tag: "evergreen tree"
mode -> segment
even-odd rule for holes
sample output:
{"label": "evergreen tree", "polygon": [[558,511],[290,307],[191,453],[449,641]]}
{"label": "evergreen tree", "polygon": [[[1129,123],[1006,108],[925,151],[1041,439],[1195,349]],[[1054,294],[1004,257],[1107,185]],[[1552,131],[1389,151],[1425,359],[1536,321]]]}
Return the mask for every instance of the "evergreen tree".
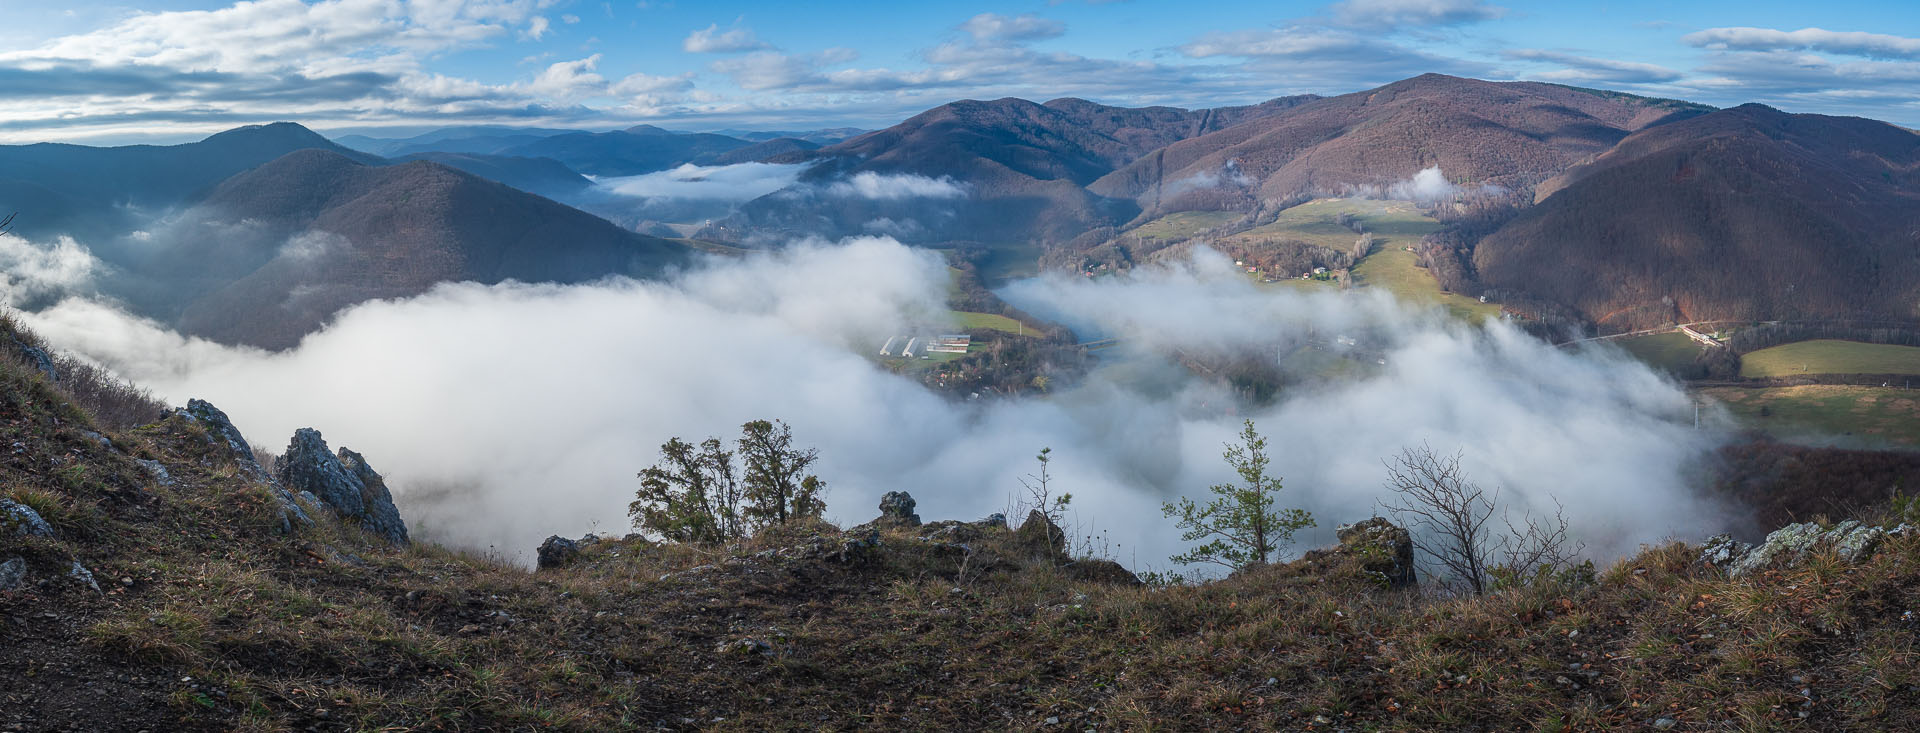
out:
{"label": "evergreen tree", "polygon": [[1280,478],[1267,476],[1266,440],[1258,434],[1252,421],[1247,419],[1238,444],[1227,444],[1223,457],[1240,477],[1243,485],[1222,484],[1209,487],[1215,498],[1203,506],[1184,496],[1176,503],[1163,504],[1163,515],[1177,518],[1183,541],[1204,543],[1171,559],[1182,564],[1213,563],[1236,569],[1266,563],[1282,545],[1291,543],[1293,531],[1316,524],[1309,513],[1299,509],[1275,509],[1276,498],[1282,487]]}

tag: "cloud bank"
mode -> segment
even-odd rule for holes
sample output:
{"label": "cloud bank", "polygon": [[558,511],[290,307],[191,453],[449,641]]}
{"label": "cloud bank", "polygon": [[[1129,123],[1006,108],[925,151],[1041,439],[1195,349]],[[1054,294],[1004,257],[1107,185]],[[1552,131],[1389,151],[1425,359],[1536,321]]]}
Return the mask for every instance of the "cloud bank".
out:
{"label": "cloud bank", "polygon": [[[955,401],[879,367],[865,356],[904,324],[941,318],[947,275],[942,259],[883,238],[864,238],[715,263],[667,283],[617,280],[582,286],[447,284],[415,299],[357,305],[293,350],[273,354],[191,340],[94,302],[73,298],[23,319],[52,341],[103,363],[176,402],[201,396],[224,408],[253,441],[273,446],[300,427],[317,426],[335,446],[352,446],[388,475],[402,511],[419,535],[523,558],[546,535],[628,531],[624,511],[643,469],[668,437],[732,436],[747,419],[784,418],[801,442],[820,448],[830,516],[848,524],[869,519],[882,492],[909,490],[928,518],[971,518],[1006,509],[1038,448],[1051,446],[1059,488],[1074,493],[1078,526],[1109,530],[1128,565],[1159,566],[1178,548],[1177,533],[1159,516],[1159,503],[1231,478],[1218,453],[1245,417],[1259,421],[1287,487],[1282,502],[1315,511],[1322,527],[1302,536],[1302,548],[1330,540],[1332,526],[1372,515],[1387,455],[1423,440],[1441,451],[1461,450],[1476,480],[1536,509],[1556,496],[1594,550],[1609,556],[1670,535],[1693,537],[1716,528],[1719,514],[1690,493],[1689,468],[1715,441],[1678,420],[1692,414],[1683,392],[1637,363],[1556,350],[1501,324],[1472,329],[1376,295],[1300,294],[1258,290],[1221,257],[1204,251],[1190,263],[1097,282],[1074,279],[1029,280],[1006,293],[1020,305],[1124,342],[1084,383],[1044,399]],[[1228,390],[1171,365],[1174,352],[1284,353],[1300,346],[1329,351],[1362,365],[1363,377],[1299,389],[1266,408],[1240,404]],[[1362,351],[1342,354],[1330,334],[1353,335]]]}

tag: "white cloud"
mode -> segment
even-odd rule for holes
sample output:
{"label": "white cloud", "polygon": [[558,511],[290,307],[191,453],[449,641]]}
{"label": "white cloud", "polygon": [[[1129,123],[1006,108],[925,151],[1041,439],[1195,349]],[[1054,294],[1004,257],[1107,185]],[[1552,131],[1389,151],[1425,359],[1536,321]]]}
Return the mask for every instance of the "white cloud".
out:
{"label": "white cloud", "polygon": [[1248,188],[1258,185],[1258,180],[1243,172],[1240,168],[1237,160],[1229,160],[1218,171],[1204,170],[1187,177],[1179,179],[1167,185],[1163,194],[1170,197],[1194,190],[1218,188],[1224,185],[1243,188]]}
{"label": "white cloud", "polygon": [[683,50],[692,53],[733,53],[771,48],[768,44],[760,41],[750,29],[734,27],[722,32],[715,23],[706,28],[694,31],[682,43]]}
{"label": "white cloud", "polygon": [[588,58],[552,64],[531,82],[523,87],[526,91],[539,96],[563,102],[569,102],[605,93],[608,89],[605,78],[594,72],[601,58],[602,54],[594,54]]}
{"label": "white cloud", "polygon": [[807,166],[795,164],[744,163],[726,166],[700,166],[685,164],[674,169],[635,176],[602,178],[595,181],[599,187],[611,193],[626,197],[731,202],[744,202],[772,193],[795,183]]}
{"label": "white cloud", "polygon": [[1006,16],[993,13],[980,13],[962,24],[959,29],[968,34],[977,42],[1023,42],[1048,39],[1064,35],[1066,28],[1063,23],[1029,13],[1016,16]]}
{"label": "white cloud", "polygon": [[15,308],[54,300],[71,294],[82,294],[91,289],[94,279],[103,266],[86,247],[71,237],[61,236],[49,244],[39,244],[10,233],[0,233],[0,307]]}
{"label": "white cloud", "polygon": [[1490,5],[1482,0],[1342,0],[1330,7],[1335,20],[1343,24],[1369,27],[1436,26],[1454,25],[1495,19],[1505,16],[1506,8]]}
{"label": "white cloud", "polygon": [[960,198],[967,195],[966,186],[947,176],[936,178],[913,174],[881,174],[868,171],[856,174],[845,180],[827,186],[827,192],[831,195],[862,198],[873,200],[935,199]]}
{"label": "white cloud", "polygon": [[[1096,282],[1072,278],[1027,282],[1009,294],[1022,305],[1119,338],[1130,369],[1094,373],[1085,384],[1047,399],[951,401],[864,358],[889,334],[942,315],[948,275],[940,257],[875,238],[835,246],[811,244],[715,265],[668,282],[612,281],[588,286],[446,285],[418,298],[356,306],[290,352],[270,354],[188,340],[91,302],[73,301],[23,318],[56,345],[77,349],[175,400],[202,396],[226,410],[252,441],[273,445],[300,427],[318,427],[335,446],[351,446],[387,474],[403,513],[418,535],[525,557],[548,534],[623,533],[635,478],[667,437],[731,436],[750,418],[784,418],[803,444],[820,447],[830,515],[847,525],[870,519],[881,492],[909,489],[928,518],[972,518],[1003,509],[1038,447],[1053,447],[1053,471],[1084,521],[1132,540],[1121,556],[1154,564],[1177,548],[1177,532],[1158,515],[1159,502],[1230,478],[1218,452],[1246,417],[1270,439],[1286,505],[1310,508],[1322,522],[1301,544],[1329,541],[1332,526],[1370,515],[1381,492],[1381,460],[1407,444],[1462,451],[1474,479],[1533,509],[1561,500],[1581,537],[1603,559],[1670,536],[1697,538],[1719,528],[1719,514],[1696,495],[1688,473],[1715,443],[1715,435],[1690,428],[1691,406],[1681,389],[1631,360],[1556,349],[1500,324],[1475,330],[1375,295],[1260,291],[1220,256],[1203,252],[1190,264]],[[1267,407],[1239,405],[1228,391],[1168,365],[1169,353],[1249,349],[1254,353],[1309,343],[1330,333],[1361,337],[1365,363],[1388,362],[1355,378],[1289,394]],[[1150,374],[1172,389],[1141,390],[1125,374]]]}
{"label": "white cloud", "polygon": [[1653,64],[1587,57],[1570,54],[1534,49],[1516,49],[1505,53],[1510,58],[1559,64],[1563,68],[1531,75],[1532,78],[1556,82],[1582,84],[1602,83],[1645,84],[1677,81],[1685,76],[1679,71]]}
{"label": "white cloud", "polygon": [[523,38],[531,40],[541,40],[551,32],[551,23],[549,19],[543,16],[535,16],[530,20],[527,28],[522,34]]}
{"label": "white cloud", "polygon": [[463,2],[401,2],[397,0],[323,0],[311,4],[297,0],[253,0],[214,10],[140,13],[98,31],[56,39],[35,50],[0,54],[0,62],[70,59],[101,66],[144,64],[183,70],[248,73],[279,69],[318,73],[336,72],[326,66],[351,58],[355,69],[397,71],[417,68],[419,55],[476,44],[505,33],[510,27],[533,21],[541,0],[467,0]]}
{"label": "white cloud", "polygon": [[1715,49],[1755,51],[1802,50],[1885,59],[1920,59],[1920,39],[1886,34],[1852,31],[1832,31],[1811,27],[1793,31],[1748,27],[1725,27],[1708,29],[1686,35],[1682,40],[1691,45]]}

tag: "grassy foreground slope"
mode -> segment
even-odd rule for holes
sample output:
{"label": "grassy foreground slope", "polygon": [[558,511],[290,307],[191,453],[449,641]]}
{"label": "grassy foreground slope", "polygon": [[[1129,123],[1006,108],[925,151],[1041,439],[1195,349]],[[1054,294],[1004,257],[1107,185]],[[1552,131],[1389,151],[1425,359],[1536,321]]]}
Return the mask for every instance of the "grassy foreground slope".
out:
{"label": "grassy foreground slope", "polygon": [[[1666,718],[1678,729],[1910,730],[1920,726],[1920,647],[1911,610],[1920,604],[1920,537],[1895,538],[1858,567],[1821,555],[1803,566],[1730,581],[1683,544],[1648,549],[1603,571],[1593,584],[1544,584],[1476,599],[1385,590],[1341,555],[1256,569],[1204,586],[1134,586],[1110,564],[1072,559],[1030,531],[957,524],[867,532],[813,524],[767,532],[738,547],[690,548],[629,539],[589,543],[573,565],[536,572],[425,544],[395,549],[352,526],[331,522],[282,532],[268,494],[201,425],[178,416],[93,437],[103,426],[34,368],[0,358],[1,494],[46,516],[56,538],[0,531],[0,562],[19,556],[31,573],[23,588],[0,592],[0,727],[28,730],[1037,730],[1506,730],[1639,729]],[[90,568],[101,590],[65,578],[73,561]]]}

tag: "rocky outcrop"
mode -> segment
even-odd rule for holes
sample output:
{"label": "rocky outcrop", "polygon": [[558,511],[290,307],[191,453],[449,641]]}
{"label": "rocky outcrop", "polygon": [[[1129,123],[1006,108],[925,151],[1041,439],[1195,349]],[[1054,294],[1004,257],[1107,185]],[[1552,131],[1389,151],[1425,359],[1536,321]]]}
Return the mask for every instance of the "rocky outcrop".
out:
{"label": "rocky outcrop", "polygon": [[5,498],[0,498],[0,529],[20,535],[54,538],[55,533],[52,527],[32,508]]}
{"label": "rocky outcrop", "polygon": [[1064,561],[1069,559],[1066,550],[1066,539],[1064,531],[1045,514],[1036,509],[1031,510],[1026,519],[1014,533],[1013,542],[1016,547],[1038,560]]}
{"label": "rocky outcrop", "polygon": [[882,498],[879,504],[881,515],[873,524],[882,527],[918,527],[921,523],[921,519],[915,512],[916,501],[906,492],[887,492]]}
{"label": "rocky outcrop", "polygon": [[[1790,567],[1802,564],[1817,552],[1831,552],[1842,562],[1853,564],[1869,559],[1890,533],[1884,529],[1849,519],[1826,529],[1814,523],[1792,524],[1772,532],[1757,546],[1742,543],[1725,534],[1712,537],[1704,544],[1700,560],[1723,570],[1731,577],[1745,577],[1768,569]],[[1904,525],[1892,532],[1898,534],[1909,531]]]}
{"label": "rocky outcrop", "polygon": [[1320,579],[1349,578],[1386,589],[1403,589],[1417,585],[1413,543],[1409,532],[1382,517],[1373,517],[1362,521],[1337,527],[1335,533],[1338,544],[1332,547],[1310,550],[1288,567]]}
{"label": "rocky outcrop", "polygon": [[383,477],[369,466],[362,455],[343,447],[336,454],[341,463],[362,485],[361,497],[364,510],[360,521],[369,529],[396,544],[405,544],[409,541],[407,529]]}
{"label": "rocky outcrop", "polygon": [[331,453],[320,432],[308,427],[296,432],[278,465],[277,480],[289,490],[310,493],[342,519],[359,523],[364,528],[396,544],[404,545],[409,541],[406,527],[382,478],[368,466],[361,456],[343,448],[338,455]]}
{"label": "rocky outcrop", "polygon": [[1413,543],[1409,532],[1382,517],[1373,517],[1363,521],[1336,527],[1336,538],[1340,547],[1351,552],[1360,559],[1364,570],[1379,573],[1391,588],[1409,587],[1417,584]]}
{"label": "rocky outcrop", "polygon": [[28,571],[28,566],[25,560],[19,557],[14,557],[0,563],[0,591],[9,591],[23,587],[26,582]]}
{"label": "rocky outcrop", "polygon": [[563,567],[577,560],[580,554],[580,544],[570,539],[554,535],[546,539],[537,549],[537,569],[546,569]]}

